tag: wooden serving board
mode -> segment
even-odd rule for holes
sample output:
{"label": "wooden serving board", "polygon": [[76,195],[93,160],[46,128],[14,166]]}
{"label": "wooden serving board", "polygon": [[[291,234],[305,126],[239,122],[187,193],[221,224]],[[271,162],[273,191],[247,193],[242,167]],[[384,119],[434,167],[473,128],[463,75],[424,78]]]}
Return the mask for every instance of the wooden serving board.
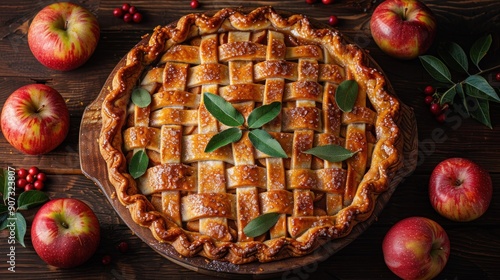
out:
{"label": "wooden serving board", "polygon": [[[108,180],[106,164],[100,154],[98,140],[101,128],[101,106],[111,84],[113,77],[118,69],[125,64],[125,56],[116,66],[107,79],[97,98],[85,110],[81,122],[79,140],[80,163],[83,174],[95,183],[103,192],[114,209],[127,226],[140,238],[154,250],[169,260],[184,267],[203,274],[220,276],[232,279],[260,279],[278,276],[291,270],[305,266],[313,265],[328,258],[352,242],[366,230],[378,217],[394,192],[398,184],[415,170],[417,161],[418,147],[417,127],[413,109],[401,103],[402,116],[400,122],[404,138],[404,165],[398,172],[392,181],[388,190],[379,196],[373,213],[369,219],[356,225],[348,236],[337,240],[326,242],[311,254],[298,258],[285,259],[268,263],[260,263],[256,262],[240,265],[198,257],[187,258],[180,256],[171,245],[158,242],[153,236],[148,228],[143,228],[133,221],[127,208],[121,204],[115,196],[115,190]],[[381,69],[371,57],[367,55],[374,68]],[[139,43],[143,43],[148,39],[144,39]],[[389,92],[393,90],[389,84]]]}

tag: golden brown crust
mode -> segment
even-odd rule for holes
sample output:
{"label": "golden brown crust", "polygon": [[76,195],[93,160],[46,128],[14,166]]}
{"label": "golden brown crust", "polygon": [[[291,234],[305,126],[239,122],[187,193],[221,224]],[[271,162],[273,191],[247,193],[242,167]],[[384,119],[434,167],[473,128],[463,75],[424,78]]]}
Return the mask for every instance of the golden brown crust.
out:
{"label": "golden brown crust", "polygon": [[[99,140],[101,154],[106,161],[110,183],[114,186],[119,201],[129,209],[132,218],[137,224],[149,228],[157,241],[171,243],[179,253],[188,257],[198,255],[239,264],[255,261],[265,262],[308,254],[317,248],[322,242],[346,236],[355,224],[369,217],[374,207],[377,196],[388,188],[390,180],[401,163],[401,152],[400,133],[397,123],[399,108],[399,101],[387,92],[385,78],[380,72],[365,65],[365,58],[362,51],[353,45],[345,44],[338,32],[330,29],[314,29],[305,16],[297,15],[282,17],[270,7],[261,7],[247,14],[231,9],[224,9],[211,16],[192,14],[183,17],[174,25],[156,28],[147,43],[136,46],[128,54],[126,64],[117,71],[112,86],[102,105],[102,128]],[[172,219],[157,211],[152,203],[138,188],[136,181],[128,174],[124,145],[132,147],[134,141],[123,140],[122,132],[126,121],[130,95],[144,69],[149,65],[160,60],[166,50],[191,52],[188,50],[170,49],[173,45],[204,34],[251,30],[262,30],[277,30],[300,40],[305,40],[323,46],[343,69],[328,66],[317,69],[320,79],[339,81],[346,75],[358,81],[365,96],[358,97],[362,113],[360,119],[375,128],[376,140],[369,160],[365,157],[367,152],[360,153],[358,158],[348,161],[346,170],[335,169],[319,172],[296,173],[297,179],[307,177],[315,182],[335,178],[347,184],[344,194],[344,207],[335,214],[314,213],[308,208],[315,198],[311,192],[293,192],[300,204],[292,206],[282,202],[292,200],[291,194],[278,189],[262,193],[245,192],[245,196],[258,196],[267,212],[277,208],[280,213],[298,212],[297,216],[289,217],[286,229],[277,228],[275,233],[278,237],[263,241],[257,239],[239,242],[231,242],[231,232],[219,232],[222,238],[216,239],[204,234],[191,232],[179,227],[180,217]],[[191,197],[176,207],[193,207],[204,201],[217,201],[217,209],[208,209],[225,212],[225,218],[232,218],[234,194],[200,194]],[[255,68],[257,80],[265,77],[266,73],[280,71],[284,79],[297,75],[292,69],[274,62],[261,63]],[[310,119],[303,119],[301,123],[288,116],[301,113],[292,110],[308,110],[307,114],[316,118],[317,108],[313,107],[285,108],[284,124],[291,128],[308,126]],[[177,189],[188,190],[192,187],[189,181],[173,181],[169,178],[157,178],[147,175],[149,190],[158,187],[156,180],[168,181],[169,186],[161,185],[166,190]],[[322,104],[328,111],[322,121],[328,124],[325,128],[331,132],[340,133],[339,112],[328,105],[329,101]],[[353,150],[368,150],[367,141],[363,133],[351,133],[345,144]],[[292,100],[298,96],[315,99],[314,92],[300,92],[300,88],[286,88],[285,98]],[[247,43],[238,43],[241,49],[261,55],[263,46]],[[253,97],[261,91],[253,86],[239,86],[238,93]],[[283,179],[285,175],[271,169],[260,183],[273,185],[272,176]],[[319,186],[330,189],[326,201],[335,205],[337,188],[335,184]],[[318,55],[314,47],[292,50],[288,55],[292,57],[305,53]],[[241,175],[241,165],[233,170],[235,184],[246,184]],[[202,207],[186,216],[211,217],[209,211]],[[221,49],[225,59],[242,55],[233,49]],[[312,160],[297,158],[296,162],[286,164],[308,165]],[[261,173],[267,171],[254,167],[250,173],[263,179]],[[215,79],[222,84],[227,77],[208,77],[198,76],[198,79]],[[366,124],[349,126],[352,131],[364,131]],[[368,110],[361,104],[367,97],[375,112]],[[283,139],[280,143],[291,155],[293,148],[288,151],[286,147],[293,139]],[[282,160],[268,159],[272,166],[285,164]],[[342,121],[356,123],[356,117],[347,115]],[[239,98],[227,87],[227,99]],[[193,172],[178,164],[179,172],[188,173]],[[322,139],[325,143],[343,142],[337,139]],[[271,202],[272,194],[279,198],[280,203]],[[214,226],[223,221],[206,219]],[[313,141],[310,135],[295,136]],[[192,102],[192,97],[186,96],[185,102]],[[282,235],[287,229],[290,236]],[[315,127],[307,127],[313,130],[320,129]],[[136,130],[125,133],[138,133]],[[275,138],[285,137],[277,134]],[[306,187],[314,188],[315,184]],[[348,73],[343,72],[344,67]]]}

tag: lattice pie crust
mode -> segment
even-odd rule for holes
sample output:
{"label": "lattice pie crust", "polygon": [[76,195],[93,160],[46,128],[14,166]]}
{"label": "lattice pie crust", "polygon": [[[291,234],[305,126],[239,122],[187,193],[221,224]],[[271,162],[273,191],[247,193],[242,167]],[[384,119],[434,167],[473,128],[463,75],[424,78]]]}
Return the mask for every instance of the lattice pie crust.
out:
{"label": "lattice pie crust", "polygon": [[[170,243],[182,256],[200,256],[240,264],[256,261],[266,262],[310,253],[323,242],[347,236],[355,224],[368,218],[372,213],[378,194],[385,191],[401,162],[400,133],[397,125],[399,101],[386,91],[386,81],[380,72],[368,66],[362,51],[353,45],[345,43],[337,31],[330,29],[315,29],[306,17],[298,15],[283,18],[270,7],[261,7],[247,14],[231,9],[223,9],[211,16],[192,14],[183,17],[175,24],[156,28],[151,36],[128,53],[125,65],[118,70],[102,106],[102,129],[99,141],[101,153],[107,164],[110,182],[115,188],[118,200],[128,208],[134,221],[143,227],[147,227],[158,241]],[[255,149],[245,133],[241,140],[207,154],[204,149],[210,137],[226,128],[207,111],[202,99],[204,91],[220,95],[246,116],[256,107],[276,101],[282,102],[281,115],[264,127],[281,145],[289,158],[273,158]],[[308,148],[336,143],[359,153],[344,162],[332,163],[304,153]],[[354,109],[348,113],[341,112],[334,100],[337,85],[348,78],[358,81],[359,91]],[[277,212],[281,214],[277,224],[260,237],[250,238],[242,230],[253,218],[268,212]],[[134,151],[146,150],[150,160],[146,174],[135,180],[128,174],[128,163]],[[131,91],[140,86],[152,94],[152,104],[141,109],[130,101]]]}

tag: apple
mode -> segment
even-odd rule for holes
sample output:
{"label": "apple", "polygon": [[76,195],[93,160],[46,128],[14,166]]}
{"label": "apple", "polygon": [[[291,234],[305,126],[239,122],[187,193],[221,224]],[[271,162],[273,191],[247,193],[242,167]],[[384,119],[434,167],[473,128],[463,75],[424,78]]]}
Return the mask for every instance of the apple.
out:
{"label": "apple", "polygon": [[63,97],[54,89],[46,85],[40,84],[30,84],[22,87],[16,90],[7,98],[1,112],[0,121],[2,131],[7,141],[15,148],[20,151],[30,155],[37,155],[46,153],[52,150],[62,143],[67,135],[69,128],[69,112]]}
{"label": "apple", "polygon": [[398,222],[390,228],[383,240],[382,247],[385,263],[391,271],[401,278],[406,279],[431,279],[438,275],[444,268],[448,260],[450,252],[450,244],[448,236],[444,229],[436,222],[427,218],[421,217],[409,217]]}
{"label": "apple", "polygon": [[91,56],[95,50],[100,36],[100,28],[96,17],[86,9],[76,4],[67,2],[60,2],[49,5],[38,12],[30,24],[28,32],[28,44],[31,51],[37,60],[42,64],[47,67],[55,70],[66,71],[72,70],[84,64]]}
{"label": "apple", "polygon": [[97,250],[100,240],[100,227],[98,219],[89,206],[80,200],[72,198],[60,198],[51,200],[43,205],[38,211],[34,217],[31,229],[31,238],[34,249],[41,259],[50,265],[61,268],[69,268],[78,266],[86,262]]}
{"label": "apple", "polygon": [[389,55],[401,59],[412,59],[426,52],[430,47],[434,40],[436,32],[436,22],[435,17],[430,9],[423,3],[417,0],[386,0],[379,5],[374,11],[370,20],[370,29],[373,38],[380,49]]}
{"label": "apple", "polygon": [[470,160],[462,158],[450,158],[444,160],[437,165],[431,174],[429,185],[429,195],[432,206],[439,214],[453,221],[470,221],[478,218],[484,214],[488,208],[491,202],[493,189],[492,182],[490,175],[486,170],[474,162]]}

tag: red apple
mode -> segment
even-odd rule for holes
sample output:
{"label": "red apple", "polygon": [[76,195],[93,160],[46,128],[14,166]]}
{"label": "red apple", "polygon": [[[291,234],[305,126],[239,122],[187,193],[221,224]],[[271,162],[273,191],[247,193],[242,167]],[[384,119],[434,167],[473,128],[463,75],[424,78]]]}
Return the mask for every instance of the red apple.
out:
{"label": "red apple", "polygon": [[448,260],[450,252],[450,244],[448,236],[444,229],[436,222],[427,218],[421,217],[411,217],[402,220],[397,223],[389,230],[384,238],[382,246],[385,263],[392,272],[404,279],[431,279],[438,275],[444,268]]}
{"label": "red apple", "polygon": [[438,213],[447,218],[454,221],[470,221],[476,219],[485,213],[488,208],[492,198],[492,181],[489,173],[479,165],[469,160],[462,158],[449,158],[439,163],[434,169],[431,175],[429,185],[429,195],[432,206]]}
{"label": "red apple", "polygon": [[434,40],[436,32],[436,20],[431,10],[423,3],[417,0],[386,0],[379,5],[373,12],[370,22],[370,27],[372,36],[376,43],[383,51],[391,56],[402,59],[412,59],[426,52],[430,47]]}
{"label": "red apple", "polygon": [[96,48],[100,34],[100,30],[98,22],[94,15],[86,9],[76,4],[67,2],[58,2],[50,5],[42,9],[34,18],[30,25],[28,32],[28,44],[34,56],[39,62],[47,67],[55,70],[66,71],[74,69],[84,64],[91,56]]}
{"label": "red apple", "polygon": [[100,240],[100,229],[99,222],[96,216],[89,206],[80,200],[72,198],[60,198],[49,201],[40,208],[36,214],[33,221],[31,231],[31,238],[34,249],[41,259],[50,265],[61,268],[71,268],[83,264],[94,254],[98,247]]}
{"label": "red apple", "polygon": [[5,102],[1,113],[0,120],[2,132],[9,143],[18,150],[27,154],[34,155],[44,154],[52,150],[62,143],[68,133],[69,127],[69,112],[63,97],[54,89],[48,86],[41,84],[31,84],[22,87],[13,92]]}

